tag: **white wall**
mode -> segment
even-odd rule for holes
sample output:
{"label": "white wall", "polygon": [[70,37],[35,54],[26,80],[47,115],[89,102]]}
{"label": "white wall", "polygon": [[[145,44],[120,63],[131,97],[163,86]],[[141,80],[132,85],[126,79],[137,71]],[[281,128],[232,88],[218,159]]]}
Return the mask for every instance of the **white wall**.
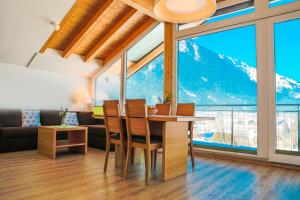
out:
{"label": "white wall", "polygon": [[73,110],[82,110],[87,108],[87,106],[78,105],[74,103],[75,96],[85,91],[90,92],[91,80],[88,78],[80,76],[75,76],[40,70],[4,63],[0,63],[0,108],[10,108],[33,109],[59,109],[61,106],[68,107]]}

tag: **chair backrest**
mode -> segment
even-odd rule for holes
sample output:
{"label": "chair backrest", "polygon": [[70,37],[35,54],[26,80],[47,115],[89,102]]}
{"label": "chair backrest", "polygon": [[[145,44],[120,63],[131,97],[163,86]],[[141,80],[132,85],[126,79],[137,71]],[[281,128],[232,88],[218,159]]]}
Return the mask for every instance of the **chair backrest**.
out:
{"label": "chair backrest", "polygon": [[176,115],[179,116],[194,116],[195,112],[195,104],[193,103],[183,103],[181,104],[177,104],[177,108]]}
{"label": "chair backrest", "polygon": [[118,133],[123,136],[123,128],[120,110],[119,105],[119,101],[117,100],[106,100],[108,101],[104,101],[103,107],[105,124],[106,126],[106,130],[107,134]]}
{"label": "chair backrest", "polygon": [[147,114],[146,103],[145,99],[133,99],[131,100],[126,100],[126,106],[125,104],[126,110],[126,120],[127,128],[128,138],[131,138],[132,135],[144,136],[146,137],[146,141],[149,140],[150,142],[150,137],[149,124],[147,118]]}
{"label": "chair backrest", "polygon": [[170,103],[166,103],[164,104],[156,104],[156,109],[158,110],[156,114],[157,115],[171,115],[171,105]]}

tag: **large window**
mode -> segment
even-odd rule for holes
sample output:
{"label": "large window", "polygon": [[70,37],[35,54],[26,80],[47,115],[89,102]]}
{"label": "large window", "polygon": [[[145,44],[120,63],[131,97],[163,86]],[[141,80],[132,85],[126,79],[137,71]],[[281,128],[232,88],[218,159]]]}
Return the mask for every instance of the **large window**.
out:
{"label": "large window", "polygon": [[299,58],[300,52],[300,18],[288,21],[280,22],[274,24],[275,66],[276,78],[276,91],[277,129],[277,141],[276,148],[278,152],[287,153],[296,153],[300,156],[300,134],[299,129],[300,121],[299,123],[300,115],[300,62]]}
{"label": "large window", "polygon": [[106,70],[106,71],[96,78],[95,85],[95,105],[102,105],[104,100],[118,99],[119,101],[120,93],[120,84],[121,64],[121,59],[118,60]]}
{"label": "large window", "polygon": [[255,24],[243,27],[237,28],[200,36],[179,41],[178,48],[178,84],[177,93],[178,103],[195,102],[198,116],[214,116],[217,120],[200,122],[196,123],[194,134],[194,144],[207,147],[220,148],[239,149],[243,151],[255,152],[257,145],[257,89],[256,66],[256,29]]}
{"label": "large window", "polygon": [[163,52],[164,27],[162,23],[156,27],[142,39],[131,48],[127,52],[127,60],[126,99],[132,99],[145,98],[148,105],[155,105],[160,97],[161,99],[163,95],[163,79],[164,74],[163,65],[164,65],[163,60],[164,59]]}

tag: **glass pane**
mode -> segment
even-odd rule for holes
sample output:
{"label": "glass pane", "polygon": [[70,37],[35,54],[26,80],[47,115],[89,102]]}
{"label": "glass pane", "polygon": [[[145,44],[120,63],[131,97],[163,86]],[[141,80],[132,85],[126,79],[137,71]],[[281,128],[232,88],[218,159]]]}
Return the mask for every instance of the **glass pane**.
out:
{"label": "glass pane", "polygon": [[251,13],[253,13],[255,10],[254,5],[254,1],[252,0],[248,0],[250,1],[241,1],[240,3],[236,3],[230,6],[220,9],[218,9],[216,13],[211,17],[204,21],[192,23],[185,24],[181,24],[178,26],[178,30],[182,30],[198,26],[203,23],[206,24],[207,24],[223,20],[244,15]]}
{"label": "glass pane", "polygon": [[296,2],[300,0],[270,0],[269,2],[269,6],[270,8],[280,6],[286,4]]}
{"label": "glass pane", "polygon": [[121,59],[117,61],[112,65],[102,74],[98,77],[96,78],[95,85],[95,105],[102,105],[104,100],[119,99],[120,97],[120,84],[121,64]]}
{"label": "glass pane", "polygon": [[299,58],[300,52],[300,19],[293,20],[276,23],[274,25],[275,62],[276,82],[276,91],[277,129],[277,149],[284,153],[291,153],[300,152],[299,118],[300,114],[299,110],[300,100],[300,62]]}
{"label": "glass pane", "polygon": [[164,73],[163,68],[164,64],[163,62],[164,58],[163,53],[164,25],[160,24],[149,33],[142,39],[131,48],[127,53],[127,70],[126,89],[126,99],[136,99],[145,98],[148,105],[155,105],[163,95],[163,78]]}
{"label": "glass pane", "polygon": [[257,144],[257,90],[256,67],[256,29],[255,25],[238,28],[187,39],[179,41],[178,47],[178,103],[184,103],[193,102],[197,105],[196,110],[196,114],[200,116],[212,116],[217,119],[213,121],[203,121],[195,123],[194,139],[194,143],[202,146],[222,148],[232,148],[249,151],[256,150]]}

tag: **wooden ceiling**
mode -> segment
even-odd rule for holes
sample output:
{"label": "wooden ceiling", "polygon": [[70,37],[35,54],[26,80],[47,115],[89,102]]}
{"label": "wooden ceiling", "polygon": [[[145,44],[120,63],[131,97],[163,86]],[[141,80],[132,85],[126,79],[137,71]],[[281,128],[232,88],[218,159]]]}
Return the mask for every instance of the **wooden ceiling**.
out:
{"label": "wooden ceiling", "polygon": [[[104,64],[115,58],[124,48],[150,27],[158,23],[149,9],[148,9],[151,5],[149,0],[139,0],[140,4],[136,4],[137,0],[77,0],[60,24],[60,31],[54,31],[42,48],[40,49],[40,53],[44,53],[48,47],[62,52],[62,57],[67,58],[72,54],[81,55],[86,63],[96,58],[97,59],[103,60]],[[218,2],[223,0],[217,0]]]}
{"label": "wooden ceiling", "polygon": [[107,62],[120,52],[125,47],[139,35],[149,27],[158,22],[154,19],[138,11],[119,0],[77,0],[72,8],[64,18],[60,24],[61,27],[59,31],[55,31],[50,37],[41,49],[39,53],[44,53],[48,47],[62,52],[62,57],[67,58],[72,54],[83,56],[84,60],[88,62],[95,58],[100,59]]}

